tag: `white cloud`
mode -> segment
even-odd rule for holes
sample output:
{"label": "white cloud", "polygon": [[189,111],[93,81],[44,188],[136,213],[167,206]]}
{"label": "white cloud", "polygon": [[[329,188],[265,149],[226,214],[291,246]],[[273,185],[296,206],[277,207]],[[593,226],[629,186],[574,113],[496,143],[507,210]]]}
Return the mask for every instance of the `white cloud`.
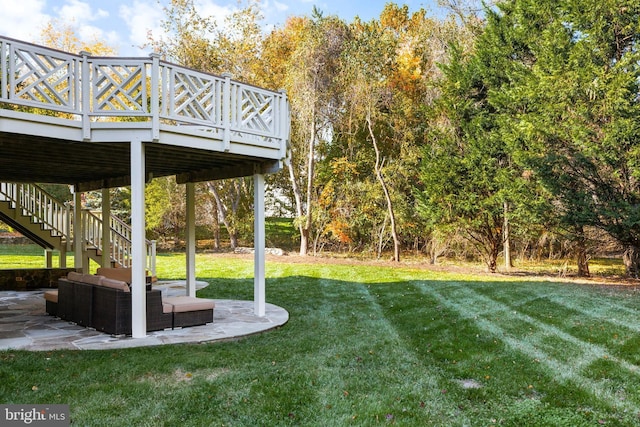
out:
{"label": "white cloud", "polygon": [[53,5],[52,9],[55,13],[55,18],[61,23],[72,27],[76,36],[81,40],[86,42],[101,41],[108,45],[117,49],[121,43],[121,39],[117,31],[106,31],[103,24],[109,21],[110,15],[107,10],[100,8],[96,9],[88,1],[74,0],[65,0],[60,6]]}
{"label": "white cloud", "polygon": [[[128,50],[139,56],[148,54],[148,51],[138,48],[148,42],[148,36],[150,32],[154,38],[160,39],[166,36],[162,27],[162,22],[166,17],[163,7],[158,5],[155,0],[134,0],[131,5],[121,5],[118,13],[120,18],[124,21],[129,31],[127,43],[130,47]],[[220,28],[225,24],[224,20],[230,15],[237,10],[235,7],[227,5],[222,7],[213,0],[195,0],[195,6],[201,17],[212,17]],[[167,6],[169,0],[162,0],[162,5]]]}
{"label": "white cloud", "polygon": [[165,18],[163,9],[157,5],[156,1],[142,0],[134,0],[132,5],[120,5],[119,12],[119,16],[125,23],[128,29],[128,36],[126,37],[127,51],[131,51],[138,56],[145,52],[138,48],[148,41],[147,36],[149,32],[157,36],[162,36],[161,21]]}
{"label": "white cloud", "polygon": [[51,17],[44,13],[45,0],[21,0],[18,8],[15,0],[0,0],[0,34],[9,37],[25,41],[37,42],[40,38],[41,30]]}
{"label": "white cloud", "polygon": [[108,18],[110,15],[108,11],[102,9],[98,9],[96,13],[96,17],[101,19],[102,18]]}
{"label": "white cloud", "polygon": [[283,12],[287,11],[289,8],[289,6],[283,3],[276,1],[274,1],[274,5],[278,11]]}
{"label": "white cloud", "polygon": [[260,3],[261,12],[264,18],[264,31],[269,32],[279,25],[284,24],[288,15],[291,14],[290,6],[287,4],[277,0],[265,0]]}
{"label": "white cloud", "polygon": [[235,12],[237,8],[229,5],[223,6],[218,5],[215,1],[211,0],[197,0],[195,4],[197,9],[203,17],[213,17],[219,26],[223,26],[226,18]]}
{"label": "white cloud", "polygon": [[96,14],[89,3],[78,0],[68,0],[62,6],[54,8],[60,20],[66,22],[73,21],[77,23],[94,21],[108,16],[108,13],[100,8]]}
{"label": "white cloud", "polygon": [[271,1],[267,0],[262,3],[263,14],[264,12],[265,16],[272,12],[281,13],[286,12],[290,8],[287,4],[275,0]]}

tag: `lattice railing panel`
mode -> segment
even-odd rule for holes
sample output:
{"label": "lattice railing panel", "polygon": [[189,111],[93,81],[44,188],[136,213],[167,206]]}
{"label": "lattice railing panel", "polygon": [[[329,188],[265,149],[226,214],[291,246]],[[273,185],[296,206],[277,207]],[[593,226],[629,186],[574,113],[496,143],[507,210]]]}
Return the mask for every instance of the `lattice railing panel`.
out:
{"label": "lattice railing panel", "polygon": [[[217,76],[196,71],[160,60],[159,54],[147,58],[118,58],[96,57],[86,54],[74,55],[0,36],[0,102],[29,107],[27,111],[34,114],[43,114],[82,121],[82,138],[90,141],[94,124],[115,116],[133,118],[137,121],[148,121],[153,141],[160,139],[161,126],[176,126],[176,131],[223,141],[225,151],[230,150],[234,142],[272,148],[274,143],[281,144],[283,154],[289,129],[288,120],[289,108],[285,94],[271,91],[232,80],[230,75]],[[42,110],[72,114],[50,114]]]}
{"label": "lattice railing panel", "polygon": [[172,113],[177,117],[193,119],[200,121],[205,121],[217,125],[221,125],[221,115],[222,81],[212,76],[193,73],[179,72],[175,71],[171,73],[170,83],[173,93],[172,101],[173,99]]}
{"label": "lattice railing panel", "polygon": [[43,107],[66,111],[73,111],[77,108],[76,91],[77,82],[75,78],[77,70],[77,62],[75,56],[55,55],[50,52],[44,51],[13,48],[9,56],[9,78],[13,79],[12,89],[9,97],[13,99],[18,98],[31,104],[39,104]]}
{"label": "lattice railing panel", "polygon": [[122,64],[94,64],[93,71],[93,112],[102,113],[144,113],[148,111],[147,81],[145,64],[138,63],[126,65]]}
{"label": "lattice railing panel", "polygon": [[255,89],[240,88],[240,99],[239,106],[240,114],[237,118],[239,127],[244,130],[249,130],[263,132],[267,134],[274,132],[274,117],[274,110],[275,98],[273,95],[264,93]]}

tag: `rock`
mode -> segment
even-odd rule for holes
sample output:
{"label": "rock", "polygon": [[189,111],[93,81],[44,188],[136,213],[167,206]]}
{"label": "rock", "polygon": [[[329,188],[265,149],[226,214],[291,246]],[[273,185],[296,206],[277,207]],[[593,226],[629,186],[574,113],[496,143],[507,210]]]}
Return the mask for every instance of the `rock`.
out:
{"label": "rock", "polygon": [[[283,256],[286,254],[285,253],[282,249],[278,248],[265,248],[265,253],[270,255],[279,256]],[[254,252],[254,248],[244,247],[238,247],[234,249],[234,253],[237,254],[253,254]]]}

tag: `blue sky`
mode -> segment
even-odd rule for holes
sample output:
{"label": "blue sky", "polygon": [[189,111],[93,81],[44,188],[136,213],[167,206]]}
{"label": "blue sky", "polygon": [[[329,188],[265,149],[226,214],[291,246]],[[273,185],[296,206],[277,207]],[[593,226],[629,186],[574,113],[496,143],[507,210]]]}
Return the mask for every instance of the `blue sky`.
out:
{"label": "blue sky", "polygon": [[[88,41],[98,39],[117,49],[120,56],[146,56],[149,52],[136,47],[144,43],[148,32],[160,33],[159,28],[161,21],[164,17],[162,6],[167,5],[169,0],[18,0],[0,0],[0,35],[36,43],[40,40],[41,28],[53,19],[74,26],[76,35]],[[314,5],[327,15],[337,15],[350,22],[356,15],[367,21],[379,15],[388,0],[264,0],[260,2],[266,25],[281,26],[290,15],[309,15]],[[196,0],[198,7],[202,14],[215,16],[221,21],[238,6],[237,0]],[[407,4],[411,12],[425,7],[433,16],[442,16],[442,10],[437,7],[437,0],[407,0],[395,2],[399,4]]]}

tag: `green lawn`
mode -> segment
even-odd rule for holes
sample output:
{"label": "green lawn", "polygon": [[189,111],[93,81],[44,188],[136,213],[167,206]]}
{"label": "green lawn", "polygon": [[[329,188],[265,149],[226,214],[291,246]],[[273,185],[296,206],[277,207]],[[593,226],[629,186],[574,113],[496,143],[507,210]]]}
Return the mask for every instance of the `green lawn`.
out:
{"label": "green lawn", "polygon": [[[267,300],[289,310],[290,322],[278,330],[232,342],[104,351],[68,351],[37,353],[17,351],[0,352],[0,400],[4,403],[69,403],[75,425],[142,426],[260,426],[285,425],[318,426],[368,425],[443,426],[640,426],[640,297],[636,291],[542,281],[524,281],[511,278],[442,273],[408,268],[273,262],[267,264]],[[211,284],[199,294],[204,297],[253,299],[252,260],[201,254],[197,256],[198,278]],[[160,255],[157,274],[164,278],[183,276],[183,255]]]}

